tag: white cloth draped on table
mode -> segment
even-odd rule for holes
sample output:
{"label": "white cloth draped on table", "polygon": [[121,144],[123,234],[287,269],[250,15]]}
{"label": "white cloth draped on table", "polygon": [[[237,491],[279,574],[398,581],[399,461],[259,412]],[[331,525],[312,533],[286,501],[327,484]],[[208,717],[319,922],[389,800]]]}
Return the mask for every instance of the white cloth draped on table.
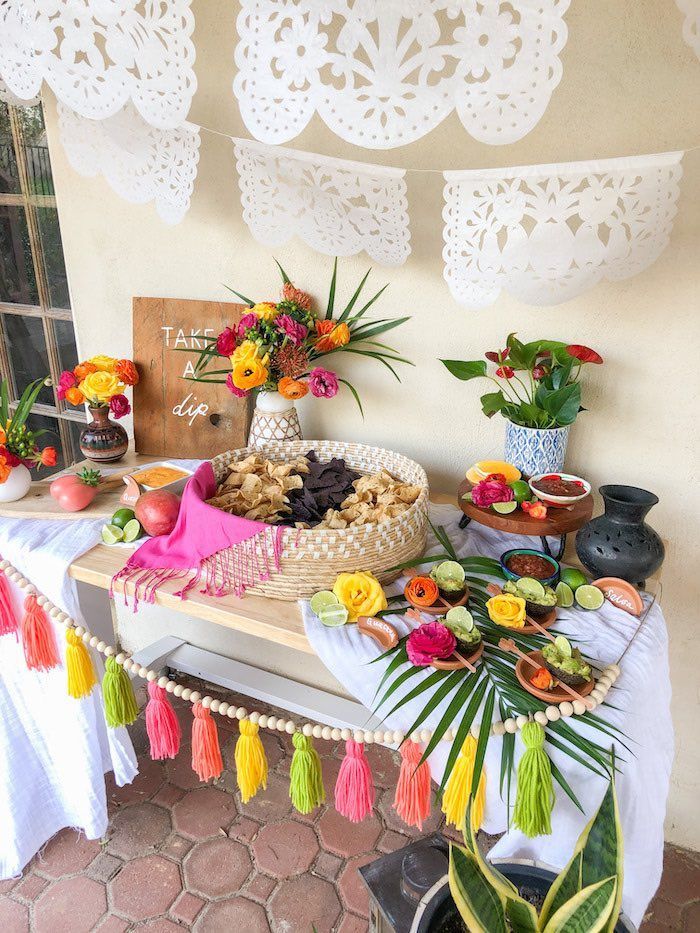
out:
{"label": "white cloth draped on table", "polygon": [[[608,699],[617,709],[605,706],[599,713],[623,732],[633,755],[616,745],[618,754],[625,759],[616,783],[625,843],[625,873],[623,909],[635,924],[639,924],[659,882],[662,870],[664,817],[673,755],[673,733],[670,712],[671,693],[666,625],[659,607],[655,605],[621,665],[622,673]],[[553,835],[529,839],[515,829],[507,830],[506,804],[499,794],[501,738],[491,737],[486,752],[487,798],[483,828],[487,833],[506,833],[491,852],[491,857],[533,858],[560,868],[568,862],[579,834],[602,798],[606,782],[550,745],[546,750],[580,800],[585,813],[579,811],[555,782],[556,801],[552,817]],[[348,692],[370,709],[386,663],[369,664],[380,652],[374,641],[359,634],[356,625],[326,629],[309,609],[307,602],[302,604],[306,633],[317,655]],[[577,636],[587,656],[606,665],[617,661],[634,633],[638,620],[607,602],[599,612],[560,609],[557,630]],[[513,546],[540,546],[537,539],[503,534],[472,523],[465,531],[457,526],[462,513],[450,506],[431,506],[431,521],[444,525],[460,556],[483,555],[496,557]],[[414,700],[385,720],[389,728],[403,730],[409,728],[425,701]],[[443,741],[429,760],[434,778],[441,779],[450,745]],[[603,746],[607,737],[573,718],[570,723],[584,736]],[[449,702],[449,696],[424,723],[425,728],[434,728]],[[410,628],[400,615],[389,618],[403,636]],[[414,678],[395,693],[402,696],[417,683]],[[523,748],[519,733],[516,737],[516,759],[522,754]],[[387,589],[393,593],[401,592],[402,580]],[[433,545],[432,554],[443,550]]]}

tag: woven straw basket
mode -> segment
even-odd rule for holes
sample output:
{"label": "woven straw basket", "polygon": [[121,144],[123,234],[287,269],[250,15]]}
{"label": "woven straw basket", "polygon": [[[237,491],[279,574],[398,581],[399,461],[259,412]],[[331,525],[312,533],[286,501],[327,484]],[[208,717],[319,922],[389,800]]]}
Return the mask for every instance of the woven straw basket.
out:
{"label": "woven straw basket", "polygon": [[315,449],[318,459],[343,458],[350,467],[362,473],[375,473],[384,468],[397,479],[423,487],[419,497],[404,513],[379,524],[371,524],[345,529],[288,529],[282,554],[280,572],[273,574],[268,581],[248,589],[248,593],[285,600],[309,598],[320,589],[331,589],[339,572],[372,571],[383,584],[393,581],[400,574],[386,572],[393,566],[421,555],[426,547],[428,520],[428,485],[426,473],[419,464],[399,454],[376,447],[336,441],[270,441],[261,447],[232,450],[216,456],[211,462],[218,483],[227,475],[230,464],[256,452],[272,460],[286,461]]}

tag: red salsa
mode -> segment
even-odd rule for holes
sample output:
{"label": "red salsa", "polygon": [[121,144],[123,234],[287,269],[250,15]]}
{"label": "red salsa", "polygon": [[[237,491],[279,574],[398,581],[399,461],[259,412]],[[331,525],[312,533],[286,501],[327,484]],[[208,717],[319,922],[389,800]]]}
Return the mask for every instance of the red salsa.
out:
{"label": "red salsa", "polygon": [[574,481],[565,479],[557,475],[550,475],[533,482],[534,488],[546,494],[561,497],[579,497],[586,489],[580,481]]}
{"label": "red salsa", "polygon": [[521,577],[532,577],[540,580],[549,578],[553,576],[555,569],[553,565],[543,557],[536,554],[516,553],[508,558],[506,562],[506,567],[513,573]]}

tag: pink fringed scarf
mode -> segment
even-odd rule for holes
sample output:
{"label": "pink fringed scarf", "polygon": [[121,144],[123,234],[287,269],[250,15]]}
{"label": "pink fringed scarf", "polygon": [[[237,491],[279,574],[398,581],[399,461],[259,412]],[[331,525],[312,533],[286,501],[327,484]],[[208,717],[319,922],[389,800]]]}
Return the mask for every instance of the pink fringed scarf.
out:
{"label": "pink fringed scarf", "polygon": [[156,590],[166,582],[176,579],[185,581],[183,587],[175,594],[184,599],[190,590],[202,582],[202,593],[213,596],[222,596],[233,593],[238,597],[243,596],[247,588],[268,580],[273,571],[279,571],[285,528],[234,516],[207,504],[205,500],[215,495],[217,486],[211,463],[206,461],[197,470],[185,487],[176,526],[170,535],[150,538],[133,554],[123,569],[113,577],[111,595],[115,581],[121,580],[125,586],[125,603],[127,603],[126,583],[135,583],[134,611],[140,601],[154,603]]}

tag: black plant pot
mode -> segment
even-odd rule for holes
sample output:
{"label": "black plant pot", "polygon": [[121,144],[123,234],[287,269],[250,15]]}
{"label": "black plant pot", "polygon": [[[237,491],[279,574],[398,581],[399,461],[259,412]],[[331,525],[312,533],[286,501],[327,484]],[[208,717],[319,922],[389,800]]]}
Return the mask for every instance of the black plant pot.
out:
{"label": "black plant pot", "polygon": [[661,566],[665,555],[665,549],[660,537],[644,520],[651,508],[659,502],[658,497],[649,491],[632,486],[618,485],[603,485],[599,490],[605,504],[605,513],[595,518],[578,531],[576,538],[576,551],[583,565],[596,577],[615,576],[634,584],[640,585]]}

